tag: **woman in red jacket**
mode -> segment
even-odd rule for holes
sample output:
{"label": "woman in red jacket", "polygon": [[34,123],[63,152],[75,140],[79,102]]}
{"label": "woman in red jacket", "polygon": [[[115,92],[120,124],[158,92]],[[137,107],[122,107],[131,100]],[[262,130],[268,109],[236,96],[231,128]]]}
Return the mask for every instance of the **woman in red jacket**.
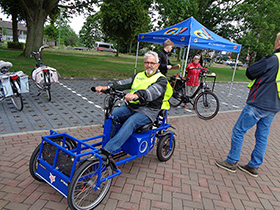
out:
{"label": "woman in red jacket", "polygon": [[[202,69],[206,70],[208,69],[204,69],[199,63],[200,57],[201,56],[197,55],[193,57],[193,62],[189,63],[187,67],[186,66],[187,75],[186,77],[190,79],[186,82],[186,95],[190,96],[191,95],[195,92],[199,85],[199,75]],[[186,104],[185,107],[186,108],[187,108]]]}

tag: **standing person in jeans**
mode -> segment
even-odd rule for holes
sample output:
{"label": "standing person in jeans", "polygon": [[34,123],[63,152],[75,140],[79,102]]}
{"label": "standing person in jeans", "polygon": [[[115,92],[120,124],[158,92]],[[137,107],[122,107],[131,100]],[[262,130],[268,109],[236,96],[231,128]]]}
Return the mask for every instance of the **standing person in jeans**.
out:
{"label": "standing person in jeans", "polygon": [[[132,134],[135,130],[144,125],[149,123],[154,122],[161,109],[164,109],[168,100],[172,94],[172,87],[167,85],[167,78],[158,70],[159,64],[158,54],[152,51],[148,51],[144,56],[144,65],[145,71],[139,73],[133,77],[115,82],[106,86],[99,86],[94,89],[101,94],[101,91],[110,88],[121,90],[131,89],[131,91],[125,95],[125,99],[128,103],[118,108],[113,110],[112,115],[111,138],[101,150],[101,154],[111,163],[112,167],[117,168],[116,164],[113,159],[111,154],[121,147]],[[168,98],[165,102],[164,98],[167,93]],[[119,125],[121,127],[118,132],[116,132]],[[137,101],[133,100],[137,99]]]}
{"label": "standing person in jeans", "polygon": [[171,52],[174,45],[174,43],[170,40],[169,39],[164,42],[164,49],[160,52],[158,53],[159,59],[160,64],[159,69],[162,74],[166,76],[168,70],[174,69],[178,69],[180,68],[180,64],[175,65],[171,64],[169,60],[168,53]]}
{"label": "standing person in jeans", "polygon": [[[258,177],[258,168],[262,165],[267,145],[267,140],[269,133],[271,124],[276,114],[280,109],[280,67],[280,33],[278,33],[275,41],[274,48],[275,51],[271,54],[262,58],[262,59],[247,68],[246,76],[250,79],[255,81],[249,84],[250,90],[247,101],[247,105],[245,106],[233,128],[231,140],[231,149],[225,161],[216,161],[216,165],[221,168],[231,172],[236,172],[236,165],[241,171],[245,172],[254,177]],[[256,140],[254,149],[251,155],[251,159],[246,166],[237,164],[239,160],[245,133],[256,124],[255,136]]]}

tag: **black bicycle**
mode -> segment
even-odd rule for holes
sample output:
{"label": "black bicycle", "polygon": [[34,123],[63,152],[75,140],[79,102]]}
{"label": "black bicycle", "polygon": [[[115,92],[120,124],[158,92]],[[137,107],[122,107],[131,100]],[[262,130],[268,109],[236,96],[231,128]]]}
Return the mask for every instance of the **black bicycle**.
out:
{"label": "black bicycle", "polygon": [[[216,75],[214,74],[210,74],[212,75],[207,74],[202,70],[199,77],[200,77],[200,82],[199,86],[195,92],[190,96],[186,96],[185,89],[186,81],[189,80],[178,75],[175,75],[171,76],[169,82],[173,88],[173,94],[169,101],[172,108],[173,107],[178,107],[181,103],[185,103],[185,104],[189,103],[193,105],[193,108],[200,119],[208,120],[214,118],[217,114],[219,110],[219,102],[218,98],[213,92],[215,84],[216,79]],[[210,77],[214,78],[213,86],[212,87],[212,91],[207,85],[206,80],[209,76]]]}

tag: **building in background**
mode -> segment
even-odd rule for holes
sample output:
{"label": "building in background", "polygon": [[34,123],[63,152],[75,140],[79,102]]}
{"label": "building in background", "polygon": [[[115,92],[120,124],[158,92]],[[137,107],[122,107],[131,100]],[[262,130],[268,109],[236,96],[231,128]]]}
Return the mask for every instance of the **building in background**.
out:
{"label": "building in background", "polygon": [[[8,21],[5,21],[0,18],[0,40],[3,41],[13,41],[13,35],[12,26],[12,22]],[[19,42],[21,42],[25,43],[26,42],[27,32],[27,27],[22,23],[18,23],[18,36]],[[3,28],[6,28],[6,33],[4,36],[3,32]]]}

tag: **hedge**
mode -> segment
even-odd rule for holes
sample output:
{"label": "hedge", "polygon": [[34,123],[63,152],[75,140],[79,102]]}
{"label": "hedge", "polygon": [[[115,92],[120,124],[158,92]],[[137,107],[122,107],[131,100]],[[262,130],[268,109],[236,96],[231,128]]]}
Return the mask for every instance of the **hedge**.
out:
{"label": "hedge", "polygon": [[16,42],[7,42],[7,47],[10,49],[24,49],[24,43]]}

